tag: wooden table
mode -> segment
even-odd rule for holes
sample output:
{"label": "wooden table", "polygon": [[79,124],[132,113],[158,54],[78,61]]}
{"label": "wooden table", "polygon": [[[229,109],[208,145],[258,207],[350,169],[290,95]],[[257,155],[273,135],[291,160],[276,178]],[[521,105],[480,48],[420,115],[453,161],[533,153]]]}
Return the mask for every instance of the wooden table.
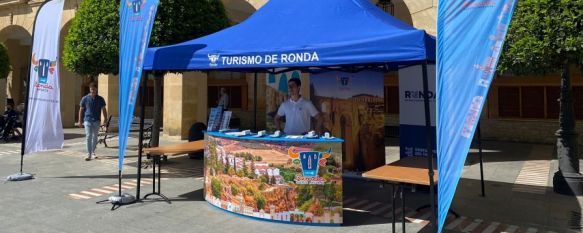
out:
{"label": "wooden table", "polygon": [[197,140],[199,141],[186,142],[188,143],[173,144],[156,147],[148,148],[144,148],[144,153],[151,155],[173,155],[184,154],[202,151],[204,150],[205,142],[204,140]]}
{"label": "wooden table", "polygon": [[[173,144],[156,147],[148,148],[144,148],[142,152],[151,156],[154,164],[153,169],[153,189],[152,193],[146,194],[144,197],[144,199],[151,195],[156,195],[162,197],[166,202],[170,203],[169,199],[161,193],[161,157],[168,155],[175,155],[184,154],[203,151],[205,147],[205,140],[197,140],[199,141],[186,142],[188,143]],[[158,189],[156,192],[156,163],[158,166],[158,177],[157,175],[158,183]]]}
{"label": "wooden table", "polygon": [[[405,232],[405,198],[403,194],[403,184],[410,184],[430,186],[428,171],[428,165],[427,158],[423,157],[407,157],[397,161],[363,173],[363,177],[379,180],[393,184],[392,193],[392,211],[393,215],[392,222],[392,229],[395,233],[395,201],[397,194],[397,190],[394,188],[396,183],[399,187],[401,200],[402,216],[402,231]],[[436,161],[434,160],[433,166],[435,171],[434,178],[434,184],[437,185],[437,176]]]}

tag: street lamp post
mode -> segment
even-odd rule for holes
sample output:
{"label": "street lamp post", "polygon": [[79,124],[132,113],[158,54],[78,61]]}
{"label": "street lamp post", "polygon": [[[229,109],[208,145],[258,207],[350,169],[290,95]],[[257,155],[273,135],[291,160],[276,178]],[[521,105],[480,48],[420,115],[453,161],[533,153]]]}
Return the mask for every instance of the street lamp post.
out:
{"label": "street lamp post", "polygon": [[561,93],[559,101],[560,103],[560,113],[559,118],[560,128],[556,131],[557,141],[557,153],[559,166],[559,170],[554,174],[553,181],[553,187],[555,192],[568,195],[583,195],[583,176],[579,172],[579,161],[577,153],[577,139],[578,135],[575,130],[575,119],[573,103],[572,90],[570,77],[569,66],[568,62],[565,62],[563,72],[561,75]]}

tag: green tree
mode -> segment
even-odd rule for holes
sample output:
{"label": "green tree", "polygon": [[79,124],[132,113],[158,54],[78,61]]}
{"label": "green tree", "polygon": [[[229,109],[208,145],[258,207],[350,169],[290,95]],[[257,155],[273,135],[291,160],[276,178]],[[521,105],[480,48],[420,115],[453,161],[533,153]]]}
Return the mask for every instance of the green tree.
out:
{"label": "green tree", "polygon": [[[119,1],[109,0],[84,0],[79,7],[65,40],[63,58],[64,64],[69,70],[83,75],[96,76],[102,73],[108,73],[117,74],[119,67]],[[150,46],[160,46],[172,44],[207,35],[227,27],[229,23],[223,4],[218,0],[161,0],[158,8],[150,42]]]}
{"label": "green tree", "polygon": [[114,0],[83,0],[77,11],[74,19],[64,42],[63,59],[63,63],[69,70],[82,75],[90,76],[94,78],[101,73],[108,73],[117,74],[119,66],[119,2]]}
{"label": "green tree", "polygon": [[265,205],[266,205],[266,201],[265,197],[261,194],[260,195],[256,195],[255,198],[256,199],[257,209],[260,210],[264,209]]}
{"label": "green tree", "polygon": [[231,188],[231,193],[233,196],[237,196],[239,193],[239,189],[234,185],[232,185]]}
{"label": "green tree", "polygon": [[[119,1],[109,0],[84,0],[81,4],[64,43],[63,62],[68,69],[76,73],[93,77],[103,73],[117,74],[119,70]],[[160,46],[178,43],[213,33],[226,27],[230,24],[221,0],[161,0],[158,8],[149,46]],[[162,102],[162,82],[163,72],[156,72],[154,82],[154,121],[152,133],[151,146],[159,146],[159,131],[161,124]]]}
{"label": "green tree", "polygon": [[284,179],[287,182],[293,182],[295,178],[296,173],[295,169],[283,168],[284,169],[280,169],[280,174]]}
{"label": "green tree", "polygon": [[513,17],[507,37],[507,41],[504,47],[501,60],[498,67],[498,71],[503,73],[509,71],[515,74],[543,74],[561,72],[561,82],[560,115],[559,119],[560,127],[556,134],[558,138],[557,143],[557,151],[559,163],[559,171],[554,175],[553,184],[555,192],[567,194],[583,194],[583,177],[579,172],[579,161],[577,157],[577,149],[571,84],[570,77],[570,68],[576,66],[583,68],[583,1],[562,0],[552,1],[528,0],[521,0],[518,4]]}
{"label": "green tree", "polygon": [[222,193],[222,187],[220,181],[216,178],[213,177],[211,180],[212,195],[216,197],[216,198],[220,198]]}
{"label": "green tree", "polygon": [[259,177],[261,178],[260,179],[261,183],[268,183],[269,179],[267,175],[263,175]]}
{"label": "green tree", "polygon": [[10,62],[9,59],[8,52],[5,46],[1,43],[0,44],[0,79],[5,79],[7,78],[9,73],[11,70]]}

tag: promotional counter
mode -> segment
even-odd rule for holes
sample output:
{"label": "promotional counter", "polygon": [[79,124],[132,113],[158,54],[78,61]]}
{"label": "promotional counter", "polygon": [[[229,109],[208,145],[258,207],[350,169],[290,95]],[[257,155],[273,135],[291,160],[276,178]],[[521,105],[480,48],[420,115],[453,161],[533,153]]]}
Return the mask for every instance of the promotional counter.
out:
{"label": "promotional counter", "polygon": [[208,132],[205,136],[206,143],[204,164],[205,180],[205,200],[215,206],[230,212],[271,221],[306,224],[323,225],[338,225],[342,223],[342,146],[343,140],[337,138],[329,139],[318,138],[314,139],[296,138],[292,139],[284,137],[272,138],[268,136],[260,137],[247,136],[239,137],[216,132]]}

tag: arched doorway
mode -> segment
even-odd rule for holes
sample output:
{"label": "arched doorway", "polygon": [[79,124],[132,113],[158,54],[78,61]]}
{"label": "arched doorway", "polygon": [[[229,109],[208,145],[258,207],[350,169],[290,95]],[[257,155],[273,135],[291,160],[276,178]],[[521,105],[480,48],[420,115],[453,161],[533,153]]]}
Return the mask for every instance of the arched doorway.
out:
{"label": "arched doorway", "polygon": [[250,3],[252,1],[238,0],[222,0],[224,6],[228,17],[232,24],[237,24],[245,20],[246,19],[255,12],[258,8]]}
{"label": "arched doorway", "polygon": [[[240,72],[218,71],[208,71],[207,108],[215,107],[220,95],[219,90],[224,87],[230,99],[229,104],[229,110],[233,112],[235,121],[241,122],[236,124],[243,128],[249,128],[253,127],[253,101],[254,87],[253,83],[254,79],[252,75],[251,76]],[[221,0],[224,6],[231,25],[235,25],[245,20],[255,12],[256,8],[249,1],[243,0]],[[258,103],[262,101],[265,103],[265,79],[258,77]],[[257,119],[258,125],[262,125],[261,120],[264,114],[260,114],[261,109],[258,109]]]}
{"label": "arched doorway", "polygon": [[32,42],[32,35],[24,28],[17,25],[11,25],[0,30],[0,43],[3,43],[7,48],[12,70],[9,74],[7,80],[0,80],[0,109],[4,109],[7,98],[12,100],[17,105],[24,102],[26,89],[25,86],[25,80],[27,80],[28,74],[28,69],[30,61],[30,54]]}
{"label": "arched doorway", "polygon": [[72,18],[61,27],[59,45],[60,47],[59,56],[62,59],[59,61],[60,91],[61,113],[62,123],[63,127],[74,127],[74,124],[77,120],[80,100],[83,95],[87,93],[83,88],[83,84],[87,82],[88,79],[68,70],[64,65],[62,60],[63,56],[64,41],[70,28],[72,22]]}

